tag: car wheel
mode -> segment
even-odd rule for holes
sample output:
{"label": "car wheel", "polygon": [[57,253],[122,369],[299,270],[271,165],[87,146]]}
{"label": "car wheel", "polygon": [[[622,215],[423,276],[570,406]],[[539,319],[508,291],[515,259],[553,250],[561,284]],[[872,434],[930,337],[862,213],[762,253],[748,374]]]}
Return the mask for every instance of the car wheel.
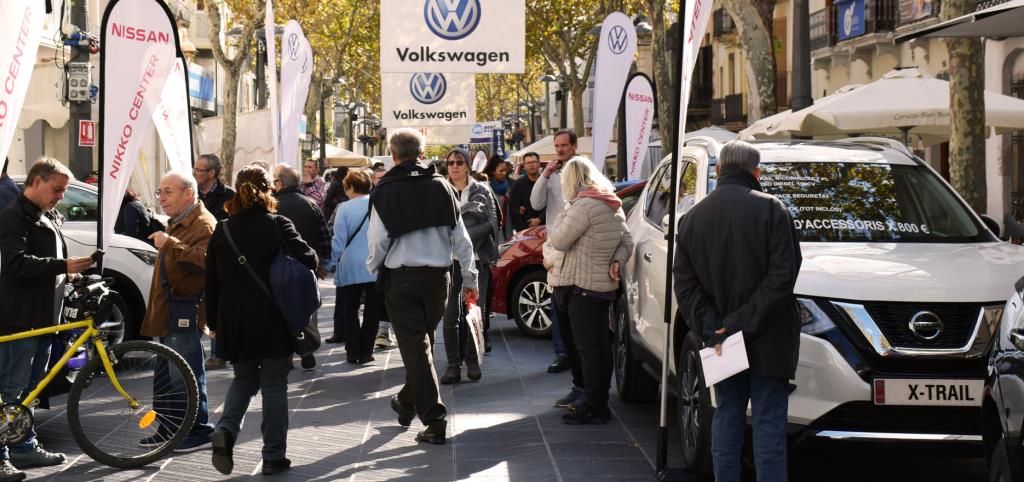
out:
{"label": "car wheel", "polygon": [[1004,439],[1001,435],[993,446],[992,450],[989,457],[989,482],[1014,482],[1011,471],[1010,463]]}
{"label": "car wheel", "polygon": [[530,337],[540,338],[550,336],[552,321],[550,315],[552,300],[552,295],[548,288],[545,271],[537,270],[529,273],[518,282],[513,290],[510,304],[514,321],[521,332]]}
{"label": "car wheel", "polygon": [[96,326],[100,331],[100,336],[104,343],[109,346],[123,342],[126,336],[127,323],[128,323],[127,317],[129,312],[126,301],[117,292],[112,292],[110,295],[113,302],[111,313],[107,320],[95,320]]}
{"label": "car wheel", "polygon": [[711,443],[711,431],[712,409],[710,401],[710,390],[705,386],[699,352],[699,343],[694,335],[688,334],[684,341],[677,370],[679,396],[677,402],[678,423],[681,435],[683,460],[687,467],[699,474],[709,476],[712,468]]}
{"label": "car wheel", "polygon": [[628,308],[624,297],[620,297],[614,305],[612,312],[614,316],[614,368],[616,387],[621,399],[626,402],[649,402],[654,400],[657,394],[658,384],[642,367],[640,361],[634,358],[631,336]]}

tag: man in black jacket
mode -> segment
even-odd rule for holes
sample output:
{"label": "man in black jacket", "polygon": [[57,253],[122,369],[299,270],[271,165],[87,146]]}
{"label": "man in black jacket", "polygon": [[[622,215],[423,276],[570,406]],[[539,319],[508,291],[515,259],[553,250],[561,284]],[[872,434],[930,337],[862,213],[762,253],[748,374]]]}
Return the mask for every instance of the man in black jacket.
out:
{"label": "man in black jacket", "polygon": [[683,216],[677,240],[677,257],[673,268],[675,292],[680,308],[691,330],[708,346],[714,346],[720,356],[722,340],[742,331],[750,369],[714,385],[717,405],[712,425],[712,451],[715,481],[738,482],[748,401],[752,401],[755,470],[759,481],[785,481],[787,476],[786,459],[786,426],[788,406],[788,380],[795,376],[799,347],[800,323],[793,290],[801,262],[800,246],[789,212],[781,201],[761,191],[760,153],[752,145],[739,141],[732,141],[723,147],[719,156],[717,189]]}
{"label": "man in black jacket", "polygon": [[[299,192],[299,174],[295,169],[287,165],[279,164],[273,169],[275,196],[278,202],[278,214],[287,218],[292,222],[299,234],[306,243],[316,251],[320,264],[317,269],[317,276],[321,279],[326,278],[326,271],[322,265],[331,257],[331,236],[324,217],[320,209],[315,201]],[[302,367],[307,370],[315,367],[315,357],[311,354],[302,358]],[[338,341],[333,339],[327,339],[331,343]]]}
{"label": "man in black jacket", "polygon": [[224,209],[224,204],[235,196],[235,191],[220,180],[222,166],[219,157],[214,154],[204,154],[196,158],[193,169],[193,175],[197,181],[199,189],[199,196],[205,207],[219,221],[227,219],[228,215]]}
{"label": "man in black jacket", "polygon": [[[54,159],[44,158],[35,163],[27,174],[24,193],[0,212],[0,294],[0,335],[6,335],[59,324],[63,303],[64,289],[67,278],[76,276],[93,264],[90,257],[67,258],[67,248],[60,230],[63,219],[55,209],[73,176],[67,168]],[[41,380],[46,371],[53,335],[49,335],[8,342],[0,344],[0,397],[3,403],[16,403]],[[35,434],[33,430],[24,442],[9,446],[0,446],[0,481],[22,480],[26,475],[18,470],[32,467],[58,465],[65,461],[65,455],[45,451],[36,440]]]}
{"label": "man in black jacket", "polygon": [[540,156],[534,152],[528,152],[523,157],[525,174],[515,181],[510,191],[509,198],[509,213],[513,230],[521,231],[531,227],[538,226],[544,223],[544,212],[533,209],[530,198],[533,187],[540,176],[541,169]]}

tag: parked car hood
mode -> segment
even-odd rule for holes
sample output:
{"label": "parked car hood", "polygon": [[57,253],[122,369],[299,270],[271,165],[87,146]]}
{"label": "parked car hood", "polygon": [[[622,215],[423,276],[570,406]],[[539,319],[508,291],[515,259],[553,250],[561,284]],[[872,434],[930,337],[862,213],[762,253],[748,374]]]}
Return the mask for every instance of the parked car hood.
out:
{"label": "parked car hood", "polygon": [[[60,230],[66,239],[88,246],[96,246],[96,235],[95,228],[89,229],[76,229],[65,224]],[[132,237],[122,235],[114,234],[109,242],[110,247],[143,250],[156,252],[156,250],[150,245]]]}
{"label": "parked car hood", "polygon": [[1024,274],[1024,248],[999,242],[995,243],[951,244],[880,243],[801,243],[803,262],[795,291],[799,295],[851,300],[877,301],[940,302],[1000,302],[1013,294],[1015,281]]}

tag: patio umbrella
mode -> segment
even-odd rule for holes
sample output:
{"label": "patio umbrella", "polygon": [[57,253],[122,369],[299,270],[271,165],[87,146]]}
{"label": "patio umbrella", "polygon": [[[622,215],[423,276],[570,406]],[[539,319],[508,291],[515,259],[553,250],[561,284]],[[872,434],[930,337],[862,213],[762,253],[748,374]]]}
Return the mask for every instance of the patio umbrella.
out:
{"label": "patio umbrella", "polygon": [[[741,138],[756,138],[798,135],[828,138],[870,134],[891,137],[900,136],[906,144],[913,134],[925,143],[930,144],[947,140],[950,134],[949,109],[949,83],[921,73],[918,69],[909,68],[890,71],[879,80],[866,85],[850,88],[819,100],[809,107],[795,113],[788,111],[768,119],[761,126],[757,123],[741,133]],[[1024,100],[985,91],[986,125],[1001,133],[1024,129]]]}
{"label": "patio umbrella", "polygon": [[[326,153],[325,159],[328,166],[365,167],[369,165],[369,160],[367,157],[347,150],[333,145],[327,144],[325,149]],[[315,150],[311,153],[312,158],[319,158],[319,150]]]}
{"label": "patio umbrella", "polygon": [[998,38],[1017,37],[1024,36],[1024,0],[1013,0],[949,20],[913,33],[896,37],[895,42],[899,43],[923,37],[937,38],[948,37],[977,37]]}

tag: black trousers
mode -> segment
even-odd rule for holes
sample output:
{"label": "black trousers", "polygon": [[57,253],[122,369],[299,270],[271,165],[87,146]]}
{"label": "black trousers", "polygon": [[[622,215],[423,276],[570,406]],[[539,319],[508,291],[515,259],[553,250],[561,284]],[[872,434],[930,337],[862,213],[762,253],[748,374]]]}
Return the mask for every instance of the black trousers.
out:
{"label": "black trousers", "polygon": [[573,324],[571,323],[570,304],[574,287],[570,286],[553,288],[553,307],[556,312],[556,320],[565,349],[568,360],[571,365],[572,381],[577,388],[584,389],[586,385],[579,354],[575,341]]}
{"label": "black trousers", "polygon": [[442,318],[446,308],[450,279],[448,268],[402,268],[388,271],[385,283],[385,305],[398,342],[406,372],[405,384],[398,394],[399,402],[406,407],[415,408],[421,422],[426,425],[443,420],[446,416],[446,409],[440,398],[437,376],[434,370],[432,355],[433,334]]}
{"label": "black trousers", "polygon": [[[609,310],[610,302],[585,293],[571,293],[568,300],[568,317],[572,326],[572,337],[584,381],[584,402],[589,408],[599,410],[607,407],[609,395],[611,377],[613,372],[613,356],[609,326]],[[566,340],[567,348],[570,342]]]}
{"label": "black trousers", "polygon": [[[339,288],[343,297],[346,349],[346,357],[349,362],[368,359],[373,353],[374,343],[383,309],[383,295],[374,289],[374,283],[349,285]],[[364,292],[366,298],[362,324],[359,319],[358,311]]]}

